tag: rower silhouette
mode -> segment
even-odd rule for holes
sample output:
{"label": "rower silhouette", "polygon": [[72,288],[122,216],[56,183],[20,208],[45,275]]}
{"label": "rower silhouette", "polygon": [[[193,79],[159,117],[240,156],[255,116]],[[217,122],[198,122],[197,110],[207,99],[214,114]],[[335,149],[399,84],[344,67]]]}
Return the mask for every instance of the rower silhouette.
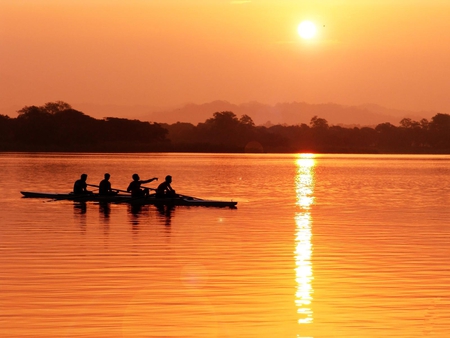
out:
{"label": "rower silhouette", "polygon": [[164,182],[161,183],[156,190],[156,196],[157,198],[161,198],[178,197],[178,196],[175,191],[171,186],[172,180],[172,176],[168,175],[167,175]]}
{"label": "rower silhouette", "polygon": [[78,180],[74,183],[73,192],[75,194],[92,194],[92,191],[88,191],[87,188],[87,184],[86,182],[87,178],[87,174],[82,174]]}
{"label": "rower silhouette", "polygon": [[110,176],[109,172],[104,174],[104,178],[99,184],[99,194],[102,195],[109,196],[113,195],[117,195],[118,191],[116,191],[112,190],[110,180],[109,182]]}
{"label": "rower silhouette", "polygon": [[156,177],[146,180],[140,180],[140,178],[138,174],[133,174],[132,177],[133,181],[128,185],[127,192],[131,192],[131,196],[134,197],[145,197],[149,195],[149,188],[147,188],[141,189],[141,185],[147,183],[151,182],[159,179]]}

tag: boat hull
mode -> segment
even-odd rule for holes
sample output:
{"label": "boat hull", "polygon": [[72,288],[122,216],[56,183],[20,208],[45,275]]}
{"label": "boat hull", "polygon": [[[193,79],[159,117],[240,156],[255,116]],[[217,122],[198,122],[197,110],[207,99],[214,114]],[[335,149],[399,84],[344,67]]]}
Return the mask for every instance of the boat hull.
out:
{"label": "boat hull", "polygon": [[231,201],[209,200],[189,196],[181,195],[179,197],[167,198],[156,198],[154,194],[147,197],[134,198],[126,194],[110,195],[86,194],[76,194],[68,193],[70,194],[52,193],[36,192],[20,191],[24,198],[42,198],[58,200],[68,200],[84,202],[92,201],[97,202],[122,203],[137,204],[146,205],[144,204],[163,205],[201,206],[222,207],[228,207],[235,208],[238,202]]}

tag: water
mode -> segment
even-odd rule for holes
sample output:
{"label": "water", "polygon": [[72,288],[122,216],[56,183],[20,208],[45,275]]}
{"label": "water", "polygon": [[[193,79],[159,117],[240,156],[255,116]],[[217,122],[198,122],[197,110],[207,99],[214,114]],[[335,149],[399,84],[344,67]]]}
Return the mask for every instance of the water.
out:
{"label": "water", "polygon": [[[0,337],[359,337],[446,337],[450,335],[450,270],[447,265],[450,242],[450,156],[311,155],[145,154],[3,154],[1,158],[0,179],[2,183],[0,242]],[[19,190],[67,192],[82,172],[88,173],[88,183],[98,184],[105,172],[110,172],[113,187],[125,189],[135,171],[143,178],[174,176],[173,187],[180,193],[207,198],[239,201],[237,209],[189,207],[159,210],[151,205],[138,209],[125,205],[107,205],[21,198]]]}

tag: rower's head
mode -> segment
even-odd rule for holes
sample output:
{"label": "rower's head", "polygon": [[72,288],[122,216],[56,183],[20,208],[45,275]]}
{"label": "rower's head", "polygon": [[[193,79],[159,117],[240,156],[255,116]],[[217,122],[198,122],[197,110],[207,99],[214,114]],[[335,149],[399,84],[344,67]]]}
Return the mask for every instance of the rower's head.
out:
{"label": "rower's head", "polygon": [[80,180],[86,181],[87,179],[87,174],[82,174],[80,178],[82,179]]}
{"label": "rower's head", "polygon": [[104,176],[104,177],[107,181],[108,179],[109,181],[110,175],[109,173],[105,173]]}
{"label": "rower's head", "polygon": [[138,174],[133,174],[132,176],[133,180],[138,181],[140,178]]}
{"label": "rower's head", "polygon": [[171,175],[167,175],[165,178],[165,180],[166,182],[171,183],[172,181],[172,176]]}

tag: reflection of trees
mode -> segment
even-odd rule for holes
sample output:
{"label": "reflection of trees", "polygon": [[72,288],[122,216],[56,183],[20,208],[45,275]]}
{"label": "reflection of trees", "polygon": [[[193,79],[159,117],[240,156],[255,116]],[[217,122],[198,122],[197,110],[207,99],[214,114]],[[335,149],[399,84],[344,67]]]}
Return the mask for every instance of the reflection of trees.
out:
{"label": "reflection of trees", "polygon": [[327,120],[314,115],[309,124],[264,126],[256,126],[250,116],[246,115],[239,117],[230,111],[216,112],[204,122],[196,125],[189,123],[161,124],[109,117],[99,120],[74,109],[64,101],[49,102],[42,106],[28,106],[21,109],[17,118],[0,115],[0,151],[9,150],[22,151],[100,151],[104,152],[151,151],[239,152],[320,152],[345,153],[450,153],[450,114],[437,114],[429,121],[425,119],[415,121],[409,118],[402,119],[397,126],[387,122],[373,127],[347,127],[329,125]]}

